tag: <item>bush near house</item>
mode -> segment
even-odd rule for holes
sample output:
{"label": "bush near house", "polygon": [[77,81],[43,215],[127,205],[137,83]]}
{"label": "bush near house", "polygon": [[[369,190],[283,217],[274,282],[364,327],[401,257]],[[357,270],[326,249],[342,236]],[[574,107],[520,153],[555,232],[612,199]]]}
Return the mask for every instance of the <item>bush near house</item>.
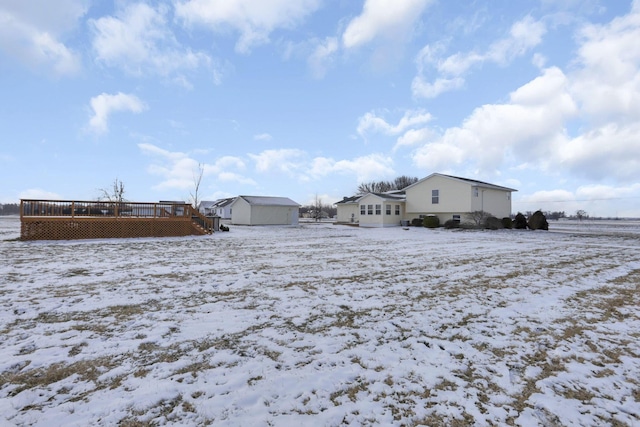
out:
{"label": "bush near house", "polygon": [[413,220],[412,218],[411,225],[414,226],[422,226],[423,224],[423,219],[419,218],[414,218]]}
{"label": "bush near house", "polygon": [[486,218],[485,223],[485,228],[493,230],[503,229],[503,225],[501,220],[493,216],[490,216]]}
{"label": "bush near house", "polygon": [[539,210],[530,217],[527,226],[532,230],[548,230],[549,225],[544,214]]}
{"label": "bush near house", "polygon": [[454,229],[461,228],[461,226],[460,221],[451,219],[449,219],[444,223],[444,227],[447,229]]}
{"label": "bush near house", "polygon": [[421,224],[425,227],[430,228],[435,228],[439,227],[440,223],[439,219],[438,217],[434,215],[430,215],[423,218],[423,223]]}
{"label": "bush near house", "polygon": [[522,213],[518,212],[518,213],[515,217],[514,229],[525,229],[528,227],[526,218]]}
{"label": "bush near house", "polygon": [[512,229],[513,227],[513,222],[511,218],[509,217],[506,217],[502,218],[502,224],[504,228],[508,229]]}

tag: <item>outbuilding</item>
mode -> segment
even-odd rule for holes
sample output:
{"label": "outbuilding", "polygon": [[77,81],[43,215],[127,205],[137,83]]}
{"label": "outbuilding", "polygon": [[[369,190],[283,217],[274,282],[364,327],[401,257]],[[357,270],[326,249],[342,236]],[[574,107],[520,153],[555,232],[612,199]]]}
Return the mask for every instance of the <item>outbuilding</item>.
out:
{"label": "outbuilding", "polygon": [[284,197],[254,196],[239,196],[230,204],[231,218],[231,223],[235,225],[298,225],[299,209],[300,205],[291,199]]}

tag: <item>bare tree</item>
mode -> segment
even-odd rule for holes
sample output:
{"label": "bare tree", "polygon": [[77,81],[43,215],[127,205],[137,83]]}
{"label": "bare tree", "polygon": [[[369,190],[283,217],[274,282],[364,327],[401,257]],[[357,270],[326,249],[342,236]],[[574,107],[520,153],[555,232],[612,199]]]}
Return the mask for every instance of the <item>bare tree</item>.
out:
{"label": "bare tree", "polygon": [[372,181],[364,183],[360,183],[357,190],[358,194],[373,193],[382,193],[396,190],[400,190],[418,181],[416,177],[401,176],[394,179],[394,181]]}
{"label": "bare tree", "polygon": [[322,201],[318,196],[316,193],[315,197],[315,201],[313,209],[314,211],[314,218],[316,222],[321,221],[322,217],[322,207],[323,209]]}
{"label": "bare tree", "polygon": [[416,177],[403,176],[405,175],[395,178],[394,182],[394,186],[396,190],[401,190],[412,184],[416,183],[419,179]]}
{"label": "bare tree", "polygon": [[117,178],[115,178],[111,189],[103,188],[99,189],[100,193],[99,200],[103,200],[114,203],[120,203],[128,201],[124,197],[125,192],[125,188],[124,183]]}
{"label": "bare tree", "polygon": [[190,194],[192,202],[194,209],[198,209],[198,205],[200,201],[199,196],[200,191],[199,191],[202,179],[204,172],[204,164],[199,163],[197,169],[193,171],[193,175],[194,191]]}
{"label": "bare tree", "polygon": [[485,222],[487,218],[491,216],[490,214],[482,210],[475,210],[477,211],[470,212],[465,215],[474,222],[476,226],[481,226]]}
{"label": "bare tree", "polygon": [[576,212],[576,216],[579,221],[581,221],[585,218],[587,217],[587,212],[583,210],[579,210],[577,211]]}

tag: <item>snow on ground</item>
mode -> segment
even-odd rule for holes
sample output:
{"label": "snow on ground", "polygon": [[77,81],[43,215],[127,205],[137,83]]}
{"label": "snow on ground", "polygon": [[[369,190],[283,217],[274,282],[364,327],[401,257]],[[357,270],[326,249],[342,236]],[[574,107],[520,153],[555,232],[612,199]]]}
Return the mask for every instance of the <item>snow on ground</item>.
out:
{"label": "snow on ground", "polygon": [[453,231],[418,228],[363,229],[325,224],[294,227],[232,227],[229,233],[184,238],[22,242],[11,240],[19,235],[19,219],[0,219],[0,355],[0,418],[8,425],[58,426],[231,425],[454,425],[583,426],[640,424],[640,227],[592,226],[552,223],[552,231]]}

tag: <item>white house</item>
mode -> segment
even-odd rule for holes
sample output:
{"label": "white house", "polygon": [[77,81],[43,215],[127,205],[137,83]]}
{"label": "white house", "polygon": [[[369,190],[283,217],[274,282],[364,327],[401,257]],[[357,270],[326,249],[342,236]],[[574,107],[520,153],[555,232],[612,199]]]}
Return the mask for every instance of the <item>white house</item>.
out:
{"label": "white house", "polygon": [[239,196],[230,203],[231,217],[231,223],[235,225],[298,225],[299,209],[300,205],[288,198],[284,197],[244,196]]}
{"label": "white house", "polygon": [[338,212],[338,223],[357,223],[361,226],[378,227],[397,226],[406,221],[430,215],[438,216],[441,224],[449,220],[465,221],[466,214],[475,211],[483,211],[498,218],[511,216],[511,193],[517,190],[476,180],[434,173],[401,190],[387,193],[372,193],[346,198],[336,204]]}
{"label": "white house", "polygon": [[217,202],[213,201],[201,201],[198,205],[197,207],[199,212],[204,215],[206,216],[210,216],[214,215],[213,210],[213,205]]}
{"label": "white house", "polygon": [[230,205],[236,197],[219,199],[213,201],[202,201],[199,205],[199,211],[203,214],[208,216],[212,216],[216,215],[223,219],[231,219],[231,210]]}

